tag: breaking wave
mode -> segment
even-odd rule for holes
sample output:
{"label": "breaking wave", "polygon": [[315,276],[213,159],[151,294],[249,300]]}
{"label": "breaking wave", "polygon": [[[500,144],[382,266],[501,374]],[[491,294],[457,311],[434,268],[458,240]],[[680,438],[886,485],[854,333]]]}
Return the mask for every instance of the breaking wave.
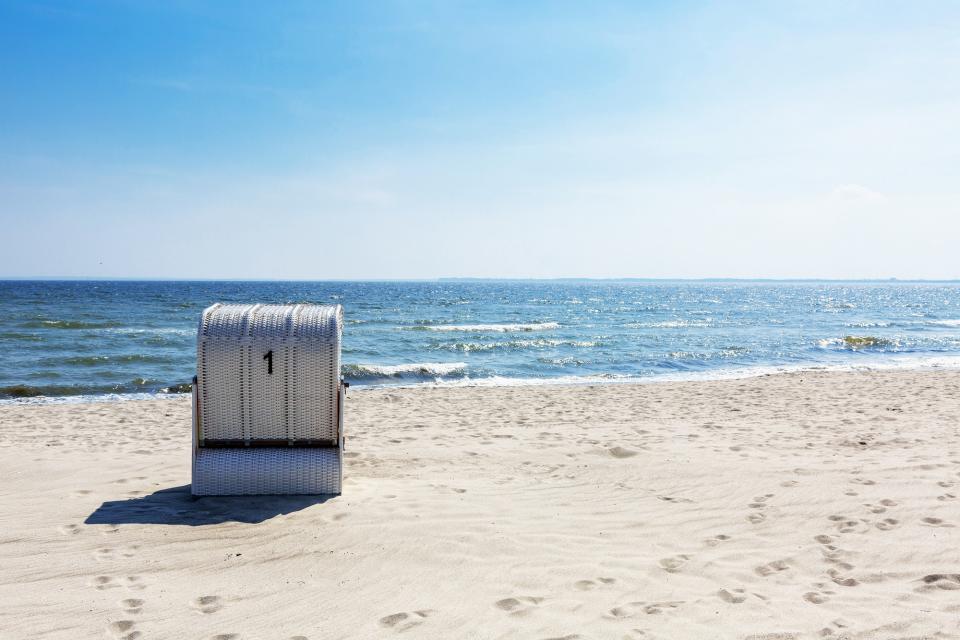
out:
{"label": "breaking wave", "polygon": [[95,329],[116,328],[122,325],[116,322],[93,322],[66,320],[35,320],[22,323],[20,326],[24,328],[41,329]]}
{"label": "breaking wave", "polygon": [[349,381],[367,381],[392,379],[397,380],[434,381],[447,378],[460,378],[466,375],[467,363],[417,363],[393,365],[355,364],[346,364],[341,367],[342,375]]}
{"label": "breaking wave", "polygon": [[86,366],[100,366],[112,363],[165,363],[170,361],[168,357],[153,355],[136,353],[134,354],[128,354],[93,356],[77,356],[65,358],[61,362],[53,358],[48,361],[52,363],[58,362],[69,365]]}
{"label": "breaking wave", "polygon": [[461,352],[467,353],[506,350],[512,350],[519,351],[527,349],[539,349],[555,347],[589,348],[599,346],[601,342],[593,340],[583,340],[536,339],[532,340],[515,340],[496,342],[463,342],[439,343],[431,346],[431,349]]}
{"label": "breaking wave", "polygon": [[135,378],[127,383],[91,385],[46,385],[38,386],[23,384],[17,384],[0,387],[0,400],[23,399],[38,399],[62,396],[94,396],[116,394],[176,394],[190,392],[192,387],[189,383],[172,384],[163,386],[145,378]]}
{"label": "breaking wave", "polygon": [[924,319],[926,320],[906,321],[870,321],[847,323],[846,326],[853,328],[882,328],[901,327],[906,328],[929,327],[960,327],[960,319]]}
{"label": "breaking wave", "polygon": [[414,330],[452,332],[522,332],[543,331],[552,330],[560,328],[560,324],[556,322],[543,322],[541,323],[490,324],[438,325],[419,325],[407,328]]}
{"label": "breaking wave", "polygon": [[624,324],[624,328],[705,328],[714,326],[714,322],[710,319],[704,320],[677,320],[650,322],[635,322]]}

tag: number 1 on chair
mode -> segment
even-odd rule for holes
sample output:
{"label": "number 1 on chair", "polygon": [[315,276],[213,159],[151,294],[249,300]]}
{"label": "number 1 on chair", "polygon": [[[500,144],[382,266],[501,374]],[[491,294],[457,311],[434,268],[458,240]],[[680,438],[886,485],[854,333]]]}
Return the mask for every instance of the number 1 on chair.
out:
{"label": "number 1 on chair", "polygon": [[273,352],[271,349],[262,359],[267,360],[268,366],[268,375],[272,375],[273,371]]}

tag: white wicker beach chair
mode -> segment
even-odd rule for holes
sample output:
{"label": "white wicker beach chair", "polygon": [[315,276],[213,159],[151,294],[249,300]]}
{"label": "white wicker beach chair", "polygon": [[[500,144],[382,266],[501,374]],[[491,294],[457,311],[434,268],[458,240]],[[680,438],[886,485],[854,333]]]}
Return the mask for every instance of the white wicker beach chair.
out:
{"label": "white wicker beach chair", "polygon": [[342,331],[342,310],[341,306],[291,305],[213,305],[203,312],[198,329],[197,352],[198,366],[193,391],[192,495],[219,495],[314,494],[340,494],[342,485],[343,407],[346,385],[340,378],[340,346]]}

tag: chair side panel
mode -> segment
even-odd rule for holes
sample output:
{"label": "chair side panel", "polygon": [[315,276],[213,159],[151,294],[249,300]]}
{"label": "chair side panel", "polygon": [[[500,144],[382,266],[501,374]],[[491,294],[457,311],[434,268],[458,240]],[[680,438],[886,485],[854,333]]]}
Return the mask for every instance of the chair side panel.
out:
{"label": "chair side panel", "polygon": [[291,369],[293,373],[291,381],[292,396],[289,406],[290,428],[293,439],[338,439],[337,418],[337,399],[339,363],[339,350],[333,344],[314,340],[304,340],[296,343],[292,349]]}
{"label": "chair side panel", "polygon": [[245,346],[240,341],[231,339],[202,339],[198,346],[198,381],[201,394],[200,401],[200,431],[201,439],[239,439],[247,437],[245,431],[243,382],[244,374]]}

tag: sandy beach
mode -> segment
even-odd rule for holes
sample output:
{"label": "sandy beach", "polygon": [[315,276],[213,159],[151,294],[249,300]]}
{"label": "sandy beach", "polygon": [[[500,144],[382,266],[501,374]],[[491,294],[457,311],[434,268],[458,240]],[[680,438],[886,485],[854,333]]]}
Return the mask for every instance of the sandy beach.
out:
{"label": "sandy beach", "polygon": [[189,400],[0,407],[0,638],[195,638],[238,639],[429,638],[960,638],[960,486],[960,371],[780,374],[752,379],[635,385],[352,390],[347,410],[347,465],[343,496],[330,499],[283,497],[189,499]]}

